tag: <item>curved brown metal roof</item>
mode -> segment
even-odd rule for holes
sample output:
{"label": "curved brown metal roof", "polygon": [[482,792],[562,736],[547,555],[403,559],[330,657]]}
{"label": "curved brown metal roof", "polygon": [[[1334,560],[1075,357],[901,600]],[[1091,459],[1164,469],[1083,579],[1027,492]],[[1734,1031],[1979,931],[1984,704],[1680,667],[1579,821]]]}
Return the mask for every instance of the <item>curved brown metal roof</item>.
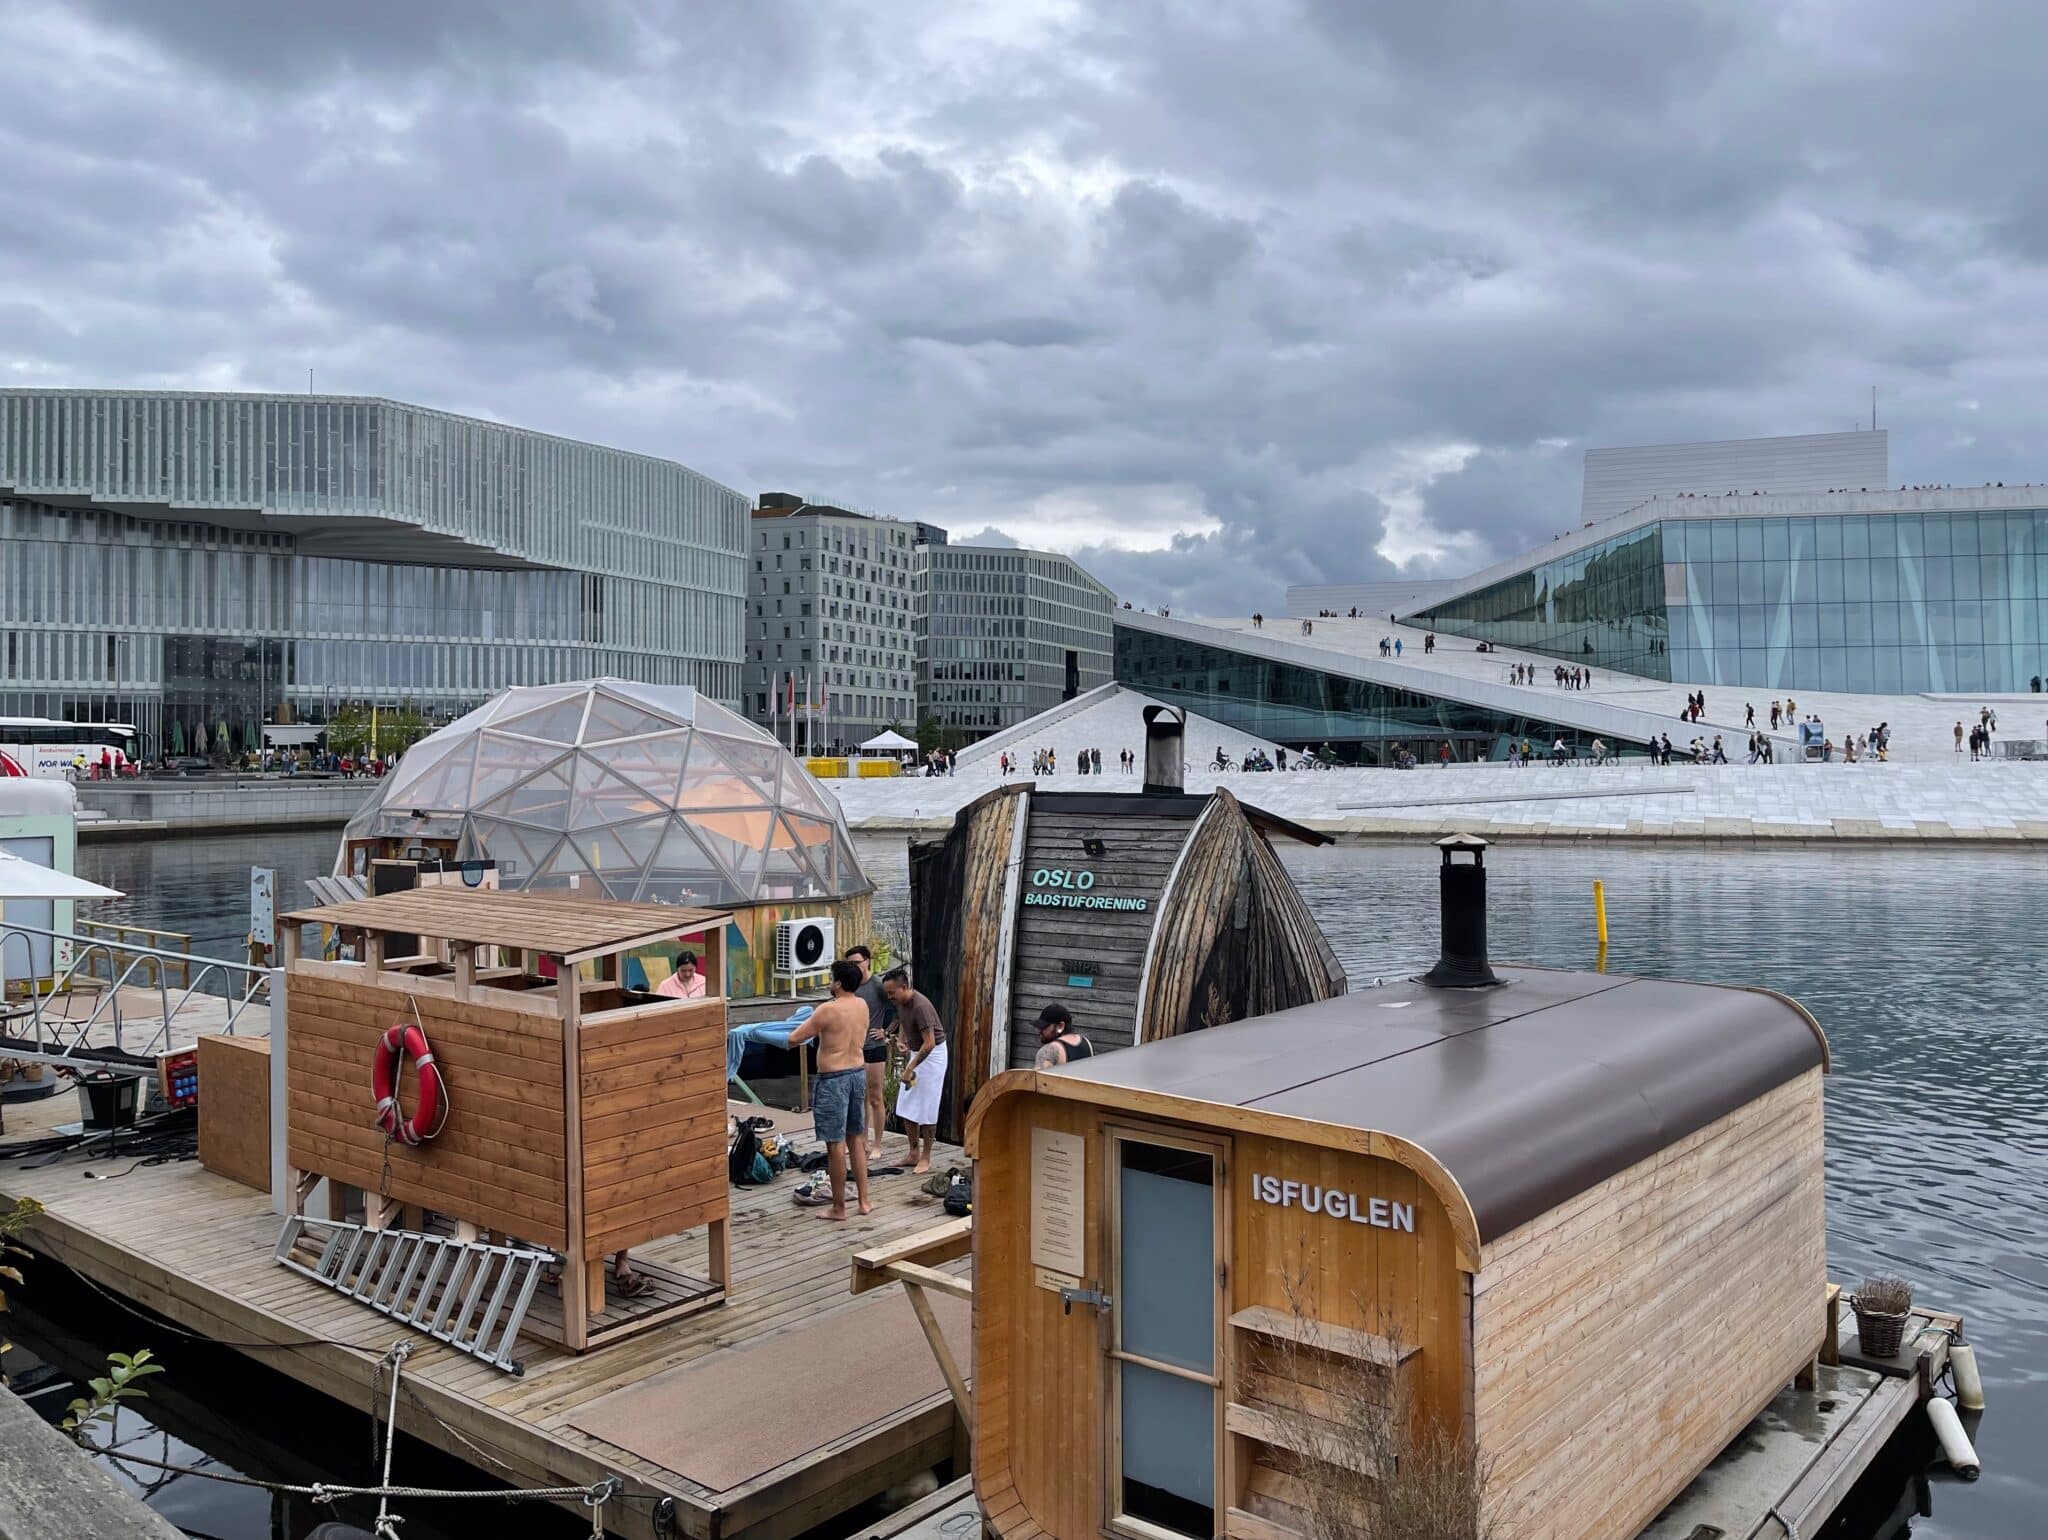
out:
{"label": "curved brown metal roof", "polygon": [[1812,1068],[1828,1064],[1825,1038],[1809,1013],[1788,998],[1769,991],[1626,976],[1497,967],[1504,987],[1469,990],[1435,989],[1414,982],[1356,993],[1083,1061],[1050,1075],[1394,1136],[1420,1147],[1463,1188],[1484,1242],[1492,1240]]}

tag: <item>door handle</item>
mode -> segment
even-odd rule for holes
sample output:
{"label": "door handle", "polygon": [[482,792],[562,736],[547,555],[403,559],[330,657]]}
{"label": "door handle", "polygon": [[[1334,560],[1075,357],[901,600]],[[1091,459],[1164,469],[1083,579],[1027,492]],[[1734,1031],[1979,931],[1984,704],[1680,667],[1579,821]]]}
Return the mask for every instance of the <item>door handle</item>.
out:
{"label": "door handle", "polygon": [[1074,1304],[1091,1307],[1100,1313],[1107,1313],[1113,1304],[1110,1294],[1091,1289],[1062,1287],[1059,1292],[1064,1314],[1071,1315]]}

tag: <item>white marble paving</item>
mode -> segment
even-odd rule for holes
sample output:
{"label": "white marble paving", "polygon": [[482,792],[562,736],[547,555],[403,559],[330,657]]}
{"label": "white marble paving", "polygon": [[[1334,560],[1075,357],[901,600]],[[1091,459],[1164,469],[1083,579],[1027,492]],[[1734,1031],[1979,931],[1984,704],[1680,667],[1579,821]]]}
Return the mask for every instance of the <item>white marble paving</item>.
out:
{"label": "white marble paving", "polygon": [[[1276,814],[1331,833],[1370,836],[1466,829],[1505,836],[1591,836],[1764,839],[1791,838],[2048,840],[2048,763],[1972,763],[1961,762],[1693,767],[1630,763],[1619,766],[1460,766],[1402,771],[1369,769],[1214,776],[1191,771],[1187,789],[1203,792],[1218,786]],[[963,763],[954,777],[828,782],[855,831],[937,826],[1000,780],[993,767]],[[1140,779],[1111,773],[1099,778],[1063,774],[1036,782],[1047,790],[1136,792]],[[1118,743],[1100,744],[1112,765]]]}

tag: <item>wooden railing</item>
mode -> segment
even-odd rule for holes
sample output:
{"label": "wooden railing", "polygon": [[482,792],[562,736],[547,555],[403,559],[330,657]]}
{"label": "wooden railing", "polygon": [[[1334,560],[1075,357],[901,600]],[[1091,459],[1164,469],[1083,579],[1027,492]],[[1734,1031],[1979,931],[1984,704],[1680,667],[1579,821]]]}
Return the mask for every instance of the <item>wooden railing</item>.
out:
{"label": "wooden railing", "polygon": [[79,935],[105,944],[106,951],[95,953],[91,976],[100,977],[99,968],[104,964],[107,983],[126,970],[116,959],[121,953],[140,961],[143,966],[129,982],[151,987],[172,982],[172,973],[181,987],[191,987],[190,935],[140,926],[78,918],[74,927]]}
{"label": "wooden railing", "polygon": [[938,1270],[941,1264],[969,1255],[972,1249],[972,1219],[963,1217],[853,1255],[849,1292],[858,1295],[901,1281],[954,1401],[955,1407],[971,1438],[973,1427],[973,1406],[967,1383],[926,1295],[927,1288],[971,1301],[971,1280]]}

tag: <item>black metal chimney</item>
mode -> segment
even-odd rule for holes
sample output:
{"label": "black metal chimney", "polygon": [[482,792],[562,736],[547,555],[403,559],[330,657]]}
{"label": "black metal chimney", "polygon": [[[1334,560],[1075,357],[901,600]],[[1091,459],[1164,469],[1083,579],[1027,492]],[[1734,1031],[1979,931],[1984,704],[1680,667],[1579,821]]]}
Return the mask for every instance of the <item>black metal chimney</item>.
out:
{"label": "black metal chimney", "polygon": [[[1421,979],[1428,986],[1443,988],[1475,988],[1502,984],[1488,964],[1486,878],[1482,856],[1488,842],[1474,835],[1454,834],[1435,842],[1443,852],[1440,880],[1441,953],[1437,965]],[[1462,850],[1473,857],[1469,864],[1456,863],[1454,855]]]}
{"label": "black metal chimney", "polygon": [[1178,793],[1184,791],[1184,713],[1170,706],[1153,705],[1145,707],[1142,714],[1146,729],[1146,741],[1143,790],[1147,793]]}

